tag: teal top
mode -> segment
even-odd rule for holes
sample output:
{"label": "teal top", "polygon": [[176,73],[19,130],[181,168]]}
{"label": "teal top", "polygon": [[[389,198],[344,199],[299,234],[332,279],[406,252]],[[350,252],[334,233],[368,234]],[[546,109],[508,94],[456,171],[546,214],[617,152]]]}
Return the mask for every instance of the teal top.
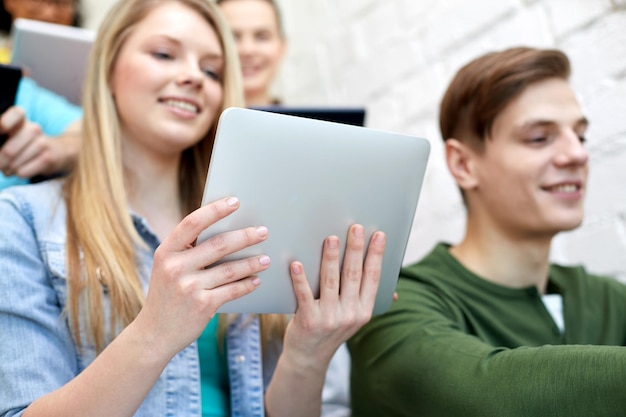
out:
{"label": "teal top", "polygon": [[624,416],[626,411],[626,318],[626,286],[616,280],[588,274],[582,267],[551,266],[548,279],[548,291],[562,295],[565,330],[563,334],[546,308],[536,287],[510,288],[486,280],[469,271],[450,254],[448,245],[440,244],[421,261],[402,270],[397,289],[398,299],[386,314],[375,317],[348,342],[352,357],[351,379],[353,416],[488,417],[555,417]]}
{"label": "teal top", "polygon": [[225,347],[224,343],[219,343],[218,324],[218,315],[216,314],[206,327],[197,342],[200,365],[202,409],[202,417],[225,417],[230,415],[229,398],[229,387],[227,363],[225,355]]}

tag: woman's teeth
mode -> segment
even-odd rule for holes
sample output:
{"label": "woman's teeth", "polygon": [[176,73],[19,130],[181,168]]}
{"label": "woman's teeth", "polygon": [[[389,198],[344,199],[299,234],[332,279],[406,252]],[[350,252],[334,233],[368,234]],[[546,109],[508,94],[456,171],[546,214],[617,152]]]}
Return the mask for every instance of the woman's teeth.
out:
{"label": "woman's teeth", "polygon": [[197,113],[199,112],[199,109],[194,105],[188,102],[176,100],[165,100],[164,103],[170,106],[182,109],[190,112]]}

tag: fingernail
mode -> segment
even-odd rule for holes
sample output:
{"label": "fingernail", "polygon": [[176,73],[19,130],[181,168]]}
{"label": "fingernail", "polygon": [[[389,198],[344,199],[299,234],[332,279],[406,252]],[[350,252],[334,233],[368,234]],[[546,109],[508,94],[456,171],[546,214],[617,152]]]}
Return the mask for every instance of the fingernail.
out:
{"label": "fingernail", "polygon": [[329,248],[334,249],[339,247],[339,243],[338,238],[334,237],[329,237],[327,241],[328,245]]}
{"label": "fingernail", "polygon": [[353,230],[354,235],[357,237],[363,237],[364,235],[364,230],[362,226],[360,225],[356,225]]}
{"label": "fingernail", "polygon": [[234,197],[230,197],[226,202],[229,206],[235,206],[238,202],[239,201],[238,198]]}
{"label": "fingernail", "polygon": [[385,239],[385,234],[381,232],[379,232],[375,234],[374,238],[374,242],[378,244],[383,243],[384,243]]}
{"label": "fingernail", "polygon": [[270,258],[267,256],[263,256],[259,258],[259,262],[260,264],[265,266],[270,264]]}
{"label": "fingernail", "polygon": [[260,237],[264,237],[267,236],[268,232],[268,231],[267,227],[263,226],[261,226],[256,229],[256,230],[258,234]]}
{"label": "fingernail", "polygon": [[291,265],[292,271],[292,272],[296,274],[300,274],[302,270],[299,264],[295,263]]}
{"label": "fingernail", "polygon": [[255,286],[259,286],[261,282],[260,278],[256,277],[252,280],[252,282]]}

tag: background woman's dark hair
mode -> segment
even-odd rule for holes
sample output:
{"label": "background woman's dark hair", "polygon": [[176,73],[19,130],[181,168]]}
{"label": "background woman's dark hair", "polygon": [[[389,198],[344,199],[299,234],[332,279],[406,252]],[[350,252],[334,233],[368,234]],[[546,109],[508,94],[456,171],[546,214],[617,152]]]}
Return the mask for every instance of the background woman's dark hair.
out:
{"label": "background woman's dark hair", "polygon": [[[0,0],[0,33],[6,34],[8,35],[10,33],[12,24],[12,18],[10,14],[6,10],[4,6],[4,1]],[[82,18],[80,0],[74,0],[75,10],[74,17],[72,25],[76,27],[82,27]]]}

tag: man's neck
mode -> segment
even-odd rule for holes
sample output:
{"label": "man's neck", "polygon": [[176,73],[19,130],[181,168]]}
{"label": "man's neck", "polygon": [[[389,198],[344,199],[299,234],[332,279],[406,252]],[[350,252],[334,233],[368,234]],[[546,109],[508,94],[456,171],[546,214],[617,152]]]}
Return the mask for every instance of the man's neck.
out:
{"label": "man's neck", "polygon": [[468,224],[466,236],[460,244],[455,246],[450,249],[451,254],[468,269],[479,276],[489,281],[512,288],[522,288],[535,286],[542,295],[546,290],[550,260],[550,247],[551,237],[515,238],[499,233],[488,227],[480,228],[473,228]]}

